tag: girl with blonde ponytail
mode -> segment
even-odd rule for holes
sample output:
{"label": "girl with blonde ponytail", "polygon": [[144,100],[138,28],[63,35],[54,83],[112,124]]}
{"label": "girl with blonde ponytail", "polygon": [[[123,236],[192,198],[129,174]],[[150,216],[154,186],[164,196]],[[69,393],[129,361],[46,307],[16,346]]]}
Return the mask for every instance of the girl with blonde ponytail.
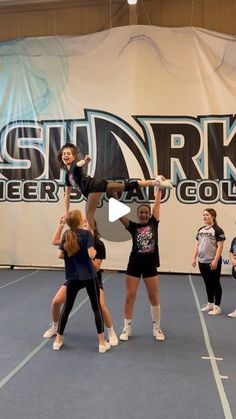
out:
{"label": "girl with blonde ponytail", "polygon": [[63,344],[63,334],[70,313],[73,307],[74,302],[79,290],[86,288],[94,314],[98,337],[99,345],[99,352],[104,353],[110,349],[110,344],[104,340],[104,323],[99,296],[99,289],[96,277],[96,273],[91,260],[95,258],[96,254],[94,247],[94,238],[90,232],[82,228],[83,224],[82,214],[79,210],[69,211],[66,218],[66,222],[69,228],[63,235],[59,250],[58,257],[64,259],[65,267],[65,274],[67,282],[66,293],[66,301],[61,313],[56,337],[53,346],[53,350],[59,350]]}
{"label": "girl with blonde ponytail", "polygon": [[65,241],[64,248],[65,251],[67,252],[68,256],[72,256],[76,254],[79,251],[80,247],[78,240],[78,234],[79,236],[78,230],[80,226],[82,226],[83,222],[82,215],[80,211],[79,210],[69,211],[67,218],[66,216],[66,222],[70,229],[65,232],[63,237]]}

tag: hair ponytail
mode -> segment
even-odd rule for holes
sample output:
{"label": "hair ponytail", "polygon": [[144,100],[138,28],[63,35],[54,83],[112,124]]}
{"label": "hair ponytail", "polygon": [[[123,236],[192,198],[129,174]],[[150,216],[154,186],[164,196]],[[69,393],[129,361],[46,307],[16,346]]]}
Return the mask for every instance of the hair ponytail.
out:
{"label": "hair ponytail", "polygon": [[66,216],[66,222],[70,229],[65,232],[63,236],[64,241],[64,249],[68,255],[69,257],[75,255],[79,250],[80,249],[78,232],[77,231],[81,225],[83,220],[81,212],[79,210],[69,211],[67,218]]}
{"label": "hair ponytail", "polygon": [[64,237],[63,237],[65,241],[64,245],[64,249],[68,255],[69,257],[74,255],[78,252],[80,248],[78,240],[78,237],[75,232],[71,230],[67,230],[64,234]]}

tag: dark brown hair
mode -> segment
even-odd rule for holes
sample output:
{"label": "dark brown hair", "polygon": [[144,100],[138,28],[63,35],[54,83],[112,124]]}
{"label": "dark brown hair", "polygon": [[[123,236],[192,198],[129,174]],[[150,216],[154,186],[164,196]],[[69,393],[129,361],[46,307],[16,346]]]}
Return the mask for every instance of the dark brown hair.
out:
{"label": "dark brown hair", "polygon": [[62,155],[64,150],[68,148],[72,150],[71,151],[77,162],[79,160],[78,156],[79,150],[77,146],[75,144],[71,143],[67,142],[69,143],[65,143],[59,151],[57,157],[58,160],[60,164],[61,168],[66,169],[66,166],[64,164],[62,160]]}
{"label": "dark brown hair", "polygon": [[212,208],[206,208],[204,211],[208,212],[212,217],[213,219],[213,224],[216,225],[217,225],[217,221],[216,219],[217,215],[216,211]]}

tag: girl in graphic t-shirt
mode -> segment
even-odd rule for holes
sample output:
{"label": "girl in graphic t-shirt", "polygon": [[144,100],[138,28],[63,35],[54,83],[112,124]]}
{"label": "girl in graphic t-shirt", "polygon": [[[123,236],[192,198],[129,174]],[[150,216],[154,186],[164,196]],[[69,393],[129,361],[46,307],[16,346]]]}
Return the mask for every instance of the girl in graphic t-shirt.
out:
{"label": "girl in graphic t-shirt", "polygon": [[195,243],[192,262],[192,266],[196,268],[196,259],[198,258],[199,269],[203,278],[205,285],[208,299],[208,303],[204,305],[201,310],[213,316],[218,315],[222,312],[220,306],[222,295],[222,288],[220,282],[222,260],[221,256],[225,239],[224,231],[218,225],[216,219],[216,211],[212,208],[208,208],[203,211],[203,220],[205,225],[198,230]]}
{"label": "girl in graphic t-shirt", "polygon": [[159,280],[157,268],[160,266],[158,244],[158,228],[160,217],[160,204],[162,192],[158,187],[152,211],[148,204],[141,204],[137,210],[138,223],[132,221],[126,216],[119,219],[132,236],[133,243],[126,273],[126,297],[124,309],[124,328],[120,336],[120,340],[127,341],[132,335],[132,321],[134,305],[138,288],[142,277],[146,287],[150,304],[151,315],[153,322],[153,335],[157,341],[162,341],[166,338],[160,327],[160,310],[159,287]]}
{"label": "girl in graphic t-shirt", "polygon": [[87,199],[85,210],[86,218],[91,229],[93,232],[94,226],[94,215],[102,192],[110,193],[127,191],[142,187],[155,186],[159,186],[163,188],[172,188],[172,183],[168,180],[163,180],[161,176],[157,176],[155,180],[133,180],[129,179],[124,181],[123,183],[115,182],[102,178],[94,178],[84,174],[83,169],[91,160],[90,156],[86,155],[84,159],[79,160],[78,155],[79,149],[72,143],[66,143],[60,150],[58,154],[58,159],[63,169],[66,170],[65,206],[66,214],[68,213],[70,204],[70,196],[72,187],[78,190]]}

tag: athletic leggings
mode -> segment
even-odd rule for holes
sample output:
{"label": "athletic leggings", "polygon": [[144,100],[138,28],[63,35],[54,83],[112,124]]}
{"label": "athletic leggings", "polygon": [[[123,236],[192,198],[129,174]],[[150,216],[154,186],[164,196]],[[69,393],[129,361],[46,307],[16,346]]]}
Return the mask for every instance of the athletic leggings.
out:
{"label": "athletic leggings", "polygon": [[210,268],[210,264],[208,263],[200,263],[199,261],[199,269],[205,283],[208,300],[209,303],[213,303],[218,306],[220,306],[222,294],[222,288],[220,282],[222,259],[220,258],[218,262],[216,270],[211,270]]}
{"label": "athletic leggings", "polygon": [[79,290],[86,288],[95,317],[95,322],[98,334],[104,333],[104,323],[99,297],[99,291],[98,284],[95,278],[88,280],[83,281],[77,280],[68,281],[67,286],[66,297],[66,301],[62,310],[60,318],[57,332],[62,336],[70,313],[72,309],[77,295]]}

